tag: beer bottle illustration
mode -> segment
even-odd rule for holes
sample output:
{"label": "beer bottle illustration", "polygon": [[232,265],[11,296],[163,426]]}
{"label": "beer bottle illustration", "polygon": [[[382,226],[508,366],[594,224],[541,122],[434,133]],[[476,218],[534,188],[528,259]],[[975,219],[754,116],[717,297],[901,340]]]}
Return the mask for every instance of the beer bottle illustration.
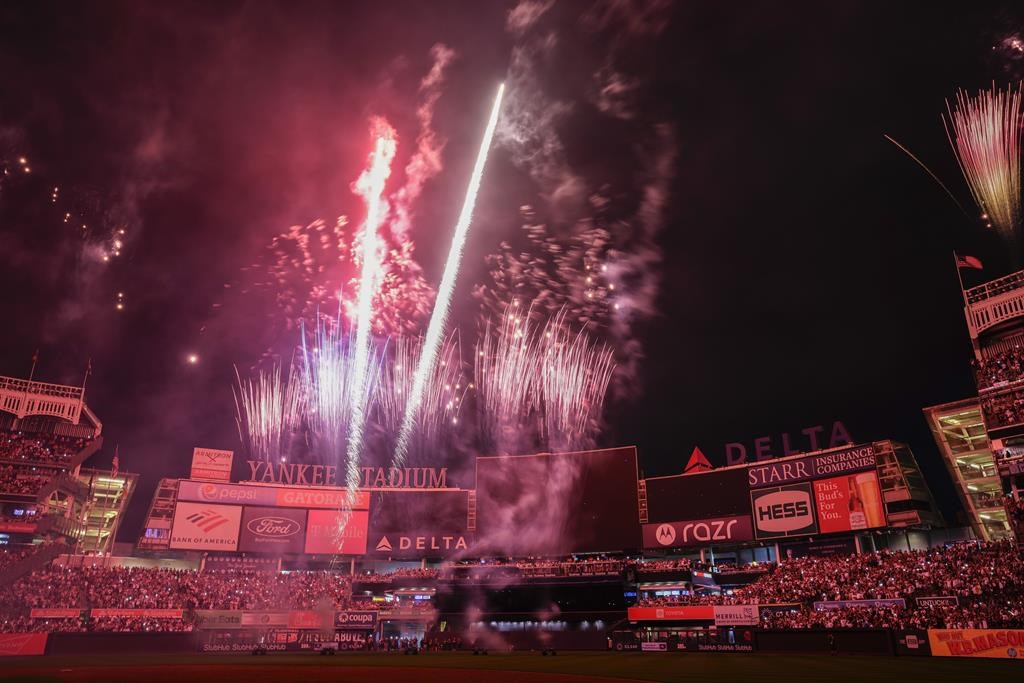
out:
{"label": "beer bottle illustration", "polygon": [[864,503],[862,499],[854,476],[847,477],[848,485],[848,502],[850,526],[851,530],[863,529],[867,528],[867,520]]}

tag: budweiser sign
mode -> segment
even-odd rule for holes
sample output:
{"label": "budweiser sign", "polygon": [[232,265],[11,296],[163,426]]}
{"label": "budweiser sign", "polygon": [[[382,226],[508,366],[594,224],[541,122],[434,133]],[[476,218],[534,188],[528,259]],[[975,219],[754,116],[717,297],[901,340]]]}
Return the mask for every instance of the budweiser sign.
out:
{"label": "budweiser sign", "polygon": [[[447,468],[427,468],[423,467],[401,468],[391,467],[387,468],[363,467],[360,471],[359,489],[447,489]],[[338,482],[337,466],[282,463],[271,463],[259,460],[249,460],[250,476],[249,481],[256,482],[294,485],[343,486],[345,482]]]}

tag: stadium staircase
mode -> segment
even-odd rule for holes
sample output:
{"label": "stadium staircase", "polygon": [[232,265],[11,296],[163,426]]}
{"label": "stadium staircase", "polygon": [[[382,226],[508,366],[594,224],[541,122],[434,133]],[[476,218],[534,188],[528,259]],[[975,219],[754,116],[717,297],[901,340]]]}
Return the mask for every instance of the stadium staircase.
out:
{"label": "stadium staircase", "polygon": [[69,551],[69,546],[60,542],[41,545],[35,552],[29,555],[0,572],[0,588],[11,585],[21,577],[36,570],[48,564],[58,556]]}
{"label": "stadium staircase", "polygon": [[103,436],[98,436],[88,442],[86,446],[72,457],[69,462],[69,468],[73,469],[81,464],[95,453],[103,446]]}
{"label": "stadium staircase", "polygon": [[52,494],[58,491],[67,495],[73,496],[79,500],[85,500],[89,494],[89,487],[74,476],[66,472],[53,477],[42,486],[39,491],[36,499],[38,504],[46,504]]}

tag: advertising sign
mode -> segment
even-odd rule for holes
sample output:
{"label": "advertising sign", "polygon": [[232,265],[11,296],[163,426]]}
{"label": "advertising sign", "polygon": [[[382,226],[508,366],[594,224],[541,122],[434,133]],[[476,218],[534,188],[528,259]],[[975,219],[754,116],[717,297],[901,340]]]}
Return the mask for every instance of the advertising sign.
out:
{"label": "advertising sign", "polygon": [[238,550],[242,552],[255,552],[280,554],[291,553],[302,553],[304,549],[306,518],[306,509],[290,509],[246,506],[243,512]]}
{"label": "advertising sign", "polygon": [[326,626],[330,626],[333,615],[331,611],[325,612],[321,612],[313,610],[294,610],[289,613],[288,627],[295,629],[320,629]]}
{"label": "advertising sign", "polygon": [[715,607],[710,605],[697,605],[695,606],[636,607],[628,607],[628,621],[655,621],[686,620],[715,621]]}
{"label": "advertising sign", "polygon": [[813,603],[814,609],[820,611],[853,608],[885,608],[894,607],[905,608],[906,604],[905,599],[899,598],[897,599],[868,599],[852,600],[818,601]]}
{"label": "advertising sign", "polygon": [[279,568],[279,559],[263,557],[243,557],[227,555],[209,555],[204,558],[203,570],[216,571],[220,570],[233,571],[254,571],[277,572]]}
{"label": "advertising sign", "polygon": [[944,607],[948,606],[955,607],[959,605],[958,596],[927,596],[925,597],[919,597],[915,598],[915,602],[918,607]]}
{"label": "advertising sign", "polygon": [[35,531],[37,525],[35,521],[15,521],[5,520],[0,522],[0,532],[11,533],[31,533]]}
{"label": "advertising sign", "polygon": [[876,471],[866,471],[859,473],[846,475],[813,481],[820,533],[843,532],[882,527],[886,526],[886,519]]}
{"label": "advertising sign", "polygon": [[246,611],[241,613],[241,620],[240,625],[243,627],[288,627],[290,616],[290,611]]}
{"label": "advertising sign", "polygon": [[648,522],[657,524],[682,520],[694,520],[749,515],[750,505],[746,471],[740,468],[682,475],[649,478],[645,480],[648,505]]}
{"label": "advertising sign", "polygon": [[248,486],[233,484],[220,484],[187,480],[180,480],[178,487],[177,500],[214,503],[223,503],[276,506],[277,496],[277,489],[270,487]]}
{"label": "advertising sign", "polygon": [[812,489],[810,483],[800,483],[751,491],[750,498],[757,539],[769,539],[814,534],[818,532],[812,500]]}
{"label": "advertising sign", "polygon": [[33,608],[30,612],[30,619],[57,619],[80,618],[82,610],[77,608]]}
{"label": "advertising sign", "polygon": [[170,549],[236,551],[242,512],[242,506],[205,504],[186,502],[180,502],[176,504],[169,545]]}
{"label": "advertising sign", "polygon": [[811,541],[788,541],[780,544],[780,555],[782,561],[805,557],[831,557],[857,554],[855,538],[851,536]]}
{"label": "advertising sign", "polygon": [[811,480],[855,472],[872,470],[876,468],[876,456],[870,444],[832,452],[752,466],[746,469],[749,487],[753,489]]}
{"label": "advertising sign", "polygon": [[190,479],[202,479],[226,482],[231,480],[231,469],[233,458],[233,451],[212,449],[196,447],[194,449],[191,470]]}
{"label": "advertising sign", "polygon": [[372,630],[376,629],[378,613],[372,610],[345,610],[336,612],[335,617],[335,624],[336,628],[346,630]]}
{"label": "advertising sign", "polygon": [[[178,501],[189,501],[287,507],[342,509],[349,509],[349,500],[347,491],[343,489],[325,489],[229,484],[220,484],[183,480],[178,483]],[[352,509],[367,509],[369,505],[369,493],[360,490],[352,500]]]}
{"label": "advertising sign", "polygon": [[648,652],[667,652],[667,642],[641,642],[641,651]]}
{"label": "advertising sign", "polygon": [[759,608],[755,605],[726,605],[726,606],[714,606],[714,620],[716,625],[723,626],[753,626],[759,624]]}
{"label": "advertising sign", "polygon": [[45,651],[48,633],[0,633],[0,656],[44,655]]}
{"label": "advertising sign", "polygon": [[749,514],[733,516],[683,521],[665,522],[654,524],[644,524],[642,528],[644,549],[656,549],[674,547],[691,547],[750,541],[754,539],[753,527]]}
{"label": "advertising sign", "polygon": [[193,613],[196,628],[204,630],[213,629],[225,629],[238,628],[242,626],[242,616],[243,612],[239,610],[194,610]]}
{"label": "advertising sign", "polygon": [[282,507],[320,508],[334,510],[367,510],[369,506],[369,494],[364,491],[357,491],[351,499],[346,489],[312,489],[290,488],[277,488],[276,505]]}
{"label": "advertising sign", "polygon": [[384,558],[443,558],[466,553],[471,547],[472,537],[468,532],[469,491],[463,490],[412,491],[397,490],[372,493],[372,508],[370,512],[368,555]]}
{"label": "advertising sign", "polygon": [[330,554],[361,555],[366,553],[367,541],[368,511],[309,510],[308,515],[304,549],[307,554]]}
{"label": "advertising sign", "polygon": [[1020,658],[1024,647],[1024,630],[998,629],[928,629],[928,639],[933,656],[988,658]]}
{"label": "advertising sign", "polygon": [[94,619],[99,618],[135,618],[158,619],[183,619],[183,609],[142,609],[120,608],[94,608],[90,610],[90,617]]}
{"label": "advertising sign", "polygon": [[335,640],[338,644],[338,649],[342,651],[354,651],[366,649],[369,634],[361,631],[337,631]]}

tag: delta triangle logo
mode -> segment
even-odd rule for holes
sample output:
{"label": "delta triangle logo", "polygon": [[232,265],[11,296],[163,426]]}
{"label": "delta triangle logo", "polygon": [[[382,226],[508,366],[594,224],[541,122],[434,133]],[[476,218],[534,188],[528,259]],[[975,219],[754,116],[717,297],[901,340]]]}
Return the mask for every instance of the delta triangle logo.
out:
{"label": "delta triangle logo", "polygon": [[392,551],[392,546],[389,540],[386,536],[383,536],[377,544],[376,548],[377,551],[388,552]]}

